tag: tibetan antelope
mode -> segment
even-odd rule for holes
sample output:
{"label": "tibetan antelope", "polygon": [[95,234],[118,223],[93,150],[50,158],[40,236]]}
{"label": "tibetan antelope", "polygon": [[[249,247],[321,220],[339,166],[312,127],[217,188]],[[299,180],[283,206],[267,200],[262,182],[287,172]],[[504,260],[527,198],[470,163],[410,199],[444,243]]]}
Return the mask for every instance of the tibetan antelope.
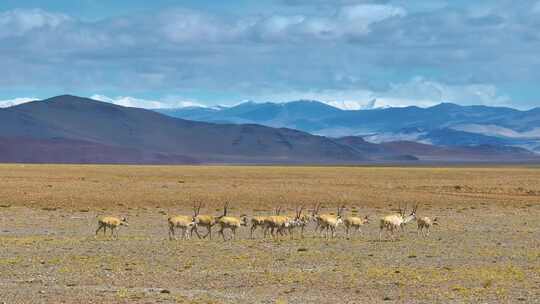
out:
{"label": "tibetan antelope", "polygon": [[218,221],[222,216],[204,215],[200,215],[200,210],[202,206],[202,204],[197,205],[199,206],[194,206],[194,217],[196,220],[197,224],[192,227],[190,232],[190,236],[191,235],[195,232],[198,238],[201,239],[198,229],[199,226],[207,228],[207,232],[202,238],[205,238],[209,236],[210,239],[212,239],[212,228]]}
{"label": "tibetan antelope", "polygon": [[294,237],[293,233],[295,228],[297,227],[301,227],[302,229],[301,237],[303,238],[303,232],[304,224],[302,221],[302,212],[304,208],[304,206],[296,207],[294,219],[289,217],[288,216],[289,220],[285,225],[285,227],[284,227],[290,236],[291,239],[295,238]]}
{"label": "tibetan antelope", "polygon": [[424,236],[429,236],[430,230],[430,228],[434,225],[438,225],[438,220],[436,216],[432,221],[429,217],[422,217],[417,219],[417,230],[418,234],[422,234]]}
{"label": "tibetan antelope", "polygon": [[294,224],[294,218],[288,216],[280,215],[281,207],[279,207],[276,212],[276,215],[268,216],[264,221],[264,237],[266,237],[269,229],[273,238],[276,238],[278,234],[282,236],[284,235],[284,230],[286,229],[290,232],[292,238],[292,227]]}
{"label": "tibetan antelope", "polygon": [[265,220],[269,217],[267,216],[255,216],[251,218],[250,223],[251,221],[250,234],[250,238],[253,239],[253,234],[255,230],[259,227],[264,230],[264,228]]}
{"label": "tibetan antelope", "polygon": [[[250,221],[251,222],[250,233],[250,238],[253,239],[253,234],[255,230],[259,227],[262,229],[266,238],[265,221],[267,220],[268,216],[253,216]],[[277,213],[279,213],[278,209],[275,209],[274,212],[275,215],[280,215]]]}
{"label": "tibetan antelope", "polygon": [[342,214],[342,213],[345,208],[345,206],[341,207],[338,207],[336,215],[327,214],[325,215],[320,215],[319,218],[319,224],[321,235],[324,230],[325,234],[325,238],[328,238],[328,232],[330,229],[331,233],[331,237],[334,238],[335,236],[335,232],[338,226],[343,223]]}
{"label": "tibetan antelope", "polygon": [[169,233],[169,239],[171,240],[174,238],[176,241],[176,229],[181,230],[182,235],[182,239],[189,239],[190,237],[189,230],[198,223],[196,217],[180,215],[178,216],[168,217]]}
{"label": "tibetan antelope", "polygon": [[[315,221],[315,209],[314,207],[311,214],[305,214],[301,215],[302,211],[300,211],[300,213],[296,218],[294,224],[296,227],[300,227],[301,231],[300,230],[301,238],[304,238],[304,231],[310,222]],[[303,209],[303,205],[302,208],[300,209]]]}
{"label": "tibetan antelope", "polygon": [[390,232],[393,239],[394,235],[394,232],[400,229],[404,232],[404,226],[408,223],[412,221],[416,220],[416,212],[418,205],[416,205],[410,214],[406,216],[406,208],[402,210],[400,205],[399,210],[399,214],[388,215],[380,219],[380,225],[379,240],[382,240],[382,233],[384,229],[386,232]]}
{"label": "tibetan antelope", "polygon": [[105,217],[100,217],[98,220],[98,227],[96,231],[96,237],[101,229],[103,229],[104,236],[106,234],[106,230],[108,227],[111,231],[111,236],[116,236],[114,237],[118,238],[118,232],[116,229],[120,227],[121,226],[129,226],[127,220],[126,216],[121,218],[110,216],[103,216]]}
{"label": "tibetan antelope", "polygon": [[298,211],[297,209],[297,214],[294,221],[293,222],[294,227],[300,227],[301,230],[300,235],[301,233],[301,238],[304,238],[304,231],[306,226],[313,220],[313,216],[308,214],[301,215],[304,207],[302,206]]}
{"label": "tibetan antelope", "polygon": [[326,218],[330,218],[335,217],[335,215],[329,214],[319,214],[321,203],[317,203],[314,208],[311,216],[313,221],[315,221],[315,232],[318,232],[320,229],[322,233],[322,224]]}
{"label": "tibetan antelope", "polygon": [[353,216],[349,216],[344,219],[344,226],[346,231],[346,235],[349,236],[349,232],[351,228],[356,230],[354,231],[358,232],[361,232],[361,226],[365,225],[365,224],[369,223],[369,219],[368,216],[362,217]]}
{"label": "tibetan antelope", "polygon": [[224,212],[223,216],[219,219],[217,223],[220,227],[219,231],[218,232],[223,238],[223,240],[226,240],[224,232],[225,229],[230,229],[232,232],[232,239],[236,239],[236,230],[242,226],[247,226],[247,219],[244,215],[241,218],[229,216],[227,216],[228,206],[228,202],[224,207]]}

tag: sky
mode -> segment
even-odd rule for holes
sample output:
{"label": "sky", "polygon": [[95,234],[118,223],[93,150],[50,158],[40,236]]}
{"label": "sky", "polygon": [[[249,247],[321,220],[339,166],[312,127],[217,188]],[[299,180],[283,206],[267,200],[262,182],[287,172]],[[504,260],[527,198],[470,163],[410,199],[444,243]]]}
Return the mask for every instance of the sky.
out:
{"label": "sky", "polygon": [[355,109],[371,106],[429,106],[444,102],[472,105],[508,106],[521,109],[529,109],[540,105],[540,0],[501,1],[427,0],[233,0],[228,1],[206,0],[114,0],[1,0],[0,5],[0,107],[63,94],[79,95],[122,105],[155,108],[201,105],[232,105],[248,100],[260,102],[283,102],[302,99],[319,100],[342,108]]}

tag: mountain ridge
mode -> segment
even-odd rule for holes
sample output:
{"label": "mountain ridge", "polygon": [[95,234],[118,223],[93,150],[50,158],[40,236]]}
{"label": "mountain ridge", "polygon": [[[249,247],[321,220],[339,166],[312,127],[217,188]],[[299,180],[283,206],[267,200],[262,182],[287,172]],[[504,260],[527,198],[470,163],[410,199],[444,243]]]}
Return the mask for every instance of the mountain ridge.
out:
{"label": "mountain ridge", "polygon": [[[62,95],[48,99],[0,109],[0,161],[15,162],[148,163],[162,164],[167,163],[231,163],[304,164],[308,163],[347,164],[377,162],[397,162],[422,160],[422,153],[411,154],[399,148],[401,144],[390,147],[365,141],[362,137],[331,138],[284,127],[276,128],[255,124],[217,124],[209,122],[201,122],[171,117],[150,110],[121,106],[71,95]],[[459,160],[466,160],[466,154],[474,155],[473,161],[490,161],[515,159],[534,162],[537,156],[523,149],[507,150],[493,146],[491,150],[479,147],[455,147],[463,156]],[[435,150],[429,157],[430,161],[439,159],[452,161],[452,155],[434,147],[427,148]],[[291,113],[303,110],[293,106]],[[264,116],[261,110],[257,109],[258,113]]]}
{"label": "mountain ridge", "polygon": [[[281,103],[277,106],[273,107],[274,111],[271,116],[261,117],[250,112],[240,111],[244,106],[243,104],[210,112],[193,109],[188,113],[181,109],[173,110],[155,110],[170,116],[199,121],[227,123],[255,123],[275,127],[287,127],[297,129],[314,134],[332,137],[355,136],[363,136],[367,138],[374,135],[386,138],[390,141],[401,140],[403,133],[410,129],[415,128],[423,130],[432,134],[448,132],[444,130],[453,130],[454,135],[459,134],[459,138],[451,139],[445,139],[441,137],[424,138],[417,141],[452,146],[459,146],[467,142],[471,145],[491,144],[498,141],[517,147],[533,148],[540,145],[540,108],[535,108],[528,110],[520,110],[507,107],[494,107],[482,105],[463,106],[447,102],[424,108],[414,106],[351,110],[340,109],[321,102],[313,101],[304,105],[300,116],[289,110],[299,101],[294,101],[287,103]],[[251,102],[249,106],[252,112],[258,107],[263,108],[268,108],[270,103],[259,104]],[[330,110],[321,112],[321,108]]]}

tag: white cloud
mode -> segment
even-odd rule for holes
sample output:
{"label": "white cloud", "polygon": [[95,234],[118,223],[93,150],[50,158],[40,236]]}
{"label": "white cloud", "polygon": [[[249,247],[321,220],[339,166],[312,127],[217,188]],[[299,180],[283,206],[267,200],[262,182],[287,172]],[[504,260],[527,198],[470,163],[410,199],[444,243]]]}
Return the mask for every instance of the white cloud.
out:
{"label": "white cloud", "polygon": [[5,100],[0,100],[0,108],[5,108],[21,104],[33,101],[38,100],[38,98],[29,98],[23,97],[21,98],[17,98]]}
{"label": "white cloud", "polygon": [[450,102],[465,105],[509,106],[512,102],[508,96],[500,95],[495,85],[485,84],[463,85],[447,85],[420,77],[416,77],[407,82],[391,84],[388,90],[377,91],[362,89],[324,90],[302,91],[294,91],[255,95],[250,99],[274,102],[283,102],[295,100],[317,100],[342,109],[348,110],[369,109],[373,108],[414,106],[425,107],[433,106],[443,102]]}
{"label": "white cloud", "polygon": [[197,103],[192,101],[175,99],[176,100],[163,101],[143,99],[126,96],[119,96],[114,98],[103,95],[95,94],[89,98],[100,101],[114,104],[127,107],[133,107],[149,109],[176,108],[183,107],[187,107],[198,106],[202,107],[203,105]]}
{"label": "white cloud", "polygon": [[346,6],[340,9],[337,19],[341,22],[341,26],[346,32],[353,33],[365,33],[369,32],[369,26],[374,23],[379,22],[392,17],[403,17],[407,15],[406,9],[399,7],[388,5],[366,4],[359,4],[361,5]]}
{"label": "white cloud", "polygon": [[0,12],[0,38],[22,35],[32,30],[43,28],[55,28],[71,19],[68,15],[53,13],[38,9],[26,10],[16,9],[11,11]]}
{"label": "white cloud", "polygon": [[[429,5],[413,1],[347,0],[290,0],[311,5],[315,2],[327,4],[324,10],[283,7],[270,11],[256,5],[250,14],[220,13],[219,9],[205,11],[201,10],[171,9],[92,21],[73,19],[68,16],[40,10],[16,10],[0,12],[0,66],[6,67],[0,81],[0,88],[47,88],[51,91],[113,92],[119,94],[136,90],[145,96],[154,92],[165,92],[173,87],[175,92],[221,92],[220,100],[206,100],[214,104],[232,96],[237,100],[244,98],[264,100],[269,96],[279,101],[298,99],[320,99],[343,108],[362,108],[375,98],[377,106],[431,105],[444,101],[468,104],[506,105],[511,100],[499,92],[498,87],[525,89],[511,105],[522,107],[535,106],[533,99],[538,90],[526,86],[539,78],[540,62],[537,55],[539,36],[538,10],[540,6],[537,1],[523,2],[496,1],[483,4],[490,9],[471,9],[475,4],[460,4],[463,10],[443,0],[428,1],[439,3],[434,7],[420,10],[414,7]],[[140,100],[126,96],[114,98],[115,102],[131,105],[169,106],[168,100]],[[424,76],[406,82],[416,75]]]}
{"label": "white cloud", "polygon": [[382,97],[388,101],[391,105],[401,99],[404,106],[413,104],[427,106],[445,102],[451,102],[466,105],[486,105],[497,106],[508,105],[510,102],[510,97],[503,95],[499,95],[497,88],[493,85],[487,84],[455,85],[448,85],[426,79],[422,77],[416,77],[409,81],[409,82],[391,85],[391,89],[382,93]]}

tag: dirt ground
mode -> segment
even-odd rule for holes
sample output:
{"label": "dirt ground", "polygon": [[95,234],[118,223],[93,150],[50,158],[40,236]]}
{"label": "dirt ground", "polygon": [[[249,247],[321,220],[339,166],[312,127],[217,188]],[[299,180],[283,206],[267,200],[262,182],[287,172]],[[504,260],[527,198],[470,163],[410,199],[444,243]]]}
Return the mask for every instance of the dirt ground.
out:
{"label": "dirt ground", "polygon": [[[0,303],[525,303],[540,303],[540,170],[535,167],[268,167],[213,166],[92,166],[48,165],[0,165]],[[275,206],[282,206],[292,215],[295,207],[304,204],[309,210],[317,202],[324,204],[323,213],[335,212],[338,205],[347,206],[346,215],[369,215],[372,221],[360,233],[347,240],[341,227],[335,239],[326,239],[314,233],[312,223],[303,239],[296,233],[294,238],[264,239],[258,230],[254,240],[249,239],[249,228],[243,228],[237,240],[224,242],[215,232],[213,240],[168,241],[166,220],[169,215],[192,214],[193,202],[203,202],[201,213],[220,215],[225,201],[230,201],[230,214],[238,216],[269,215]],[[439,217],[440,225],[435,226],[429,238],[417,236],[415,223],[410,223],[396,241],[378,240],[378,218],[394,212],[399,203],[420,204],[418,216]],[[96,239],[97,217],[102,215],[128,216],[130,226],[120,229],[118,240],[100,234]]]}

